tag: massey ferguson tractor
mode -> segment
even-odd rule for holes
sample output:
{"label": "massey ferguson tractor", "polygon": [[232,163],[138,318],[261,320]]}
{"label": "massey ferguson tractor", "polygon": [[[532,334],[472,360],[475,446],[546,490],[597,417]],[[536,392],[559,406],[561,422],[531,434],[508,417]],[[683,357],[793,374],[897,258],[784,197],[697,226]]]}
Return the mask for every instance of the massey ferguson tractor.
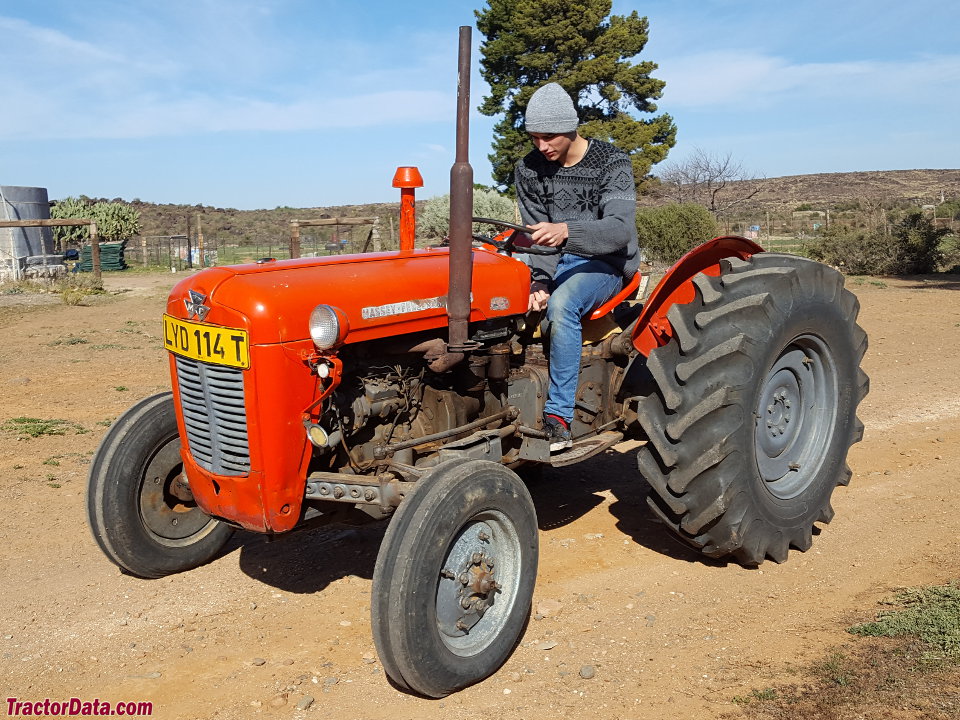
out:
{"label": "massey ferguson tractor", "polygon": [[[493,238],[472,236],[472,171],[467,158],[470,28],[461,28],[456,161],[451,171],[450,236],[443,246],[419,249],[404,241],[399,251],[253,263],[204,269],[173,288],[162,321],[173,390],[139,401],[111,426],[92,463],[88,494],[88,520],[101,550],[124,571],[148,579],[188,570],[214,559],[235,528],[274,536],[359,513],[389,521],[377,558],[371,592],[372,633],[383,668],[395,685],[422,696],[441,697],[488,677],[503,664],[518,641],[530,613],[539,558],[536,509],[517,470],[523,466],[582,463],[625,438],[645,441],[637,455],[637,481],[649,484],[649,507],[669,531],[706,555],[752,565],[810,548],[814,525],[832,520],[831,492],[848,481],[847,452],[863,433],[855,412],[869,385],[860,365],[868,340],[857,323],[858,303],[834,269],[798,256],[769,253],[743,237],[716,237],[683,256],[640,303],[636,298],[640,277],[586,319],[571,449],[552,455],[541,417],[549,379],[538,314],[527,313],[530,269],[517,255],[553,249],[522,246],[523,227],[500,223],[506,230]],[[413,237],[408,215],[400,237]]]}

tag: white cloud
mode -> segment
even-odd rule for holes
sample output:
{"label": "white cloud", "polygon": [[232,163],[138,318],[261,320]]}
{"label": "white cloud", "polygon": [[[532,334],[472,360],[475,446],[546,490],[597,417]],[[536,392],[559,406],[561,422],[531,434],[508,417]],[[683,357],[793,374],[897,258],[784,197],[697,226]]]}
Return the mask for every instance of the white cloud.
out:
{"label": "white cloud", "polygon": [[279,132],[366,127],[395,127],[407,124],[446,121],[453,116],[453,101],[445,94],[434,92],[398,90],[327,99],[296,99],[285,102],[270,102],[249,98],[220,98],[204,96],[180,99],[170,99],[142,96],[125,103],[116,101],[99,105],[93,114],[76,111],[55,101],[24,97],[14,101],[28,111],[0,115],[0,139],[144,138],[218,132],[271,131]]}
{"label": "white cloud", "polygon": [[672,107],[698,109],[740,109],[793,102],[798,109],[813,101],[831,100],[849,102],[875,101],[888,103],[891,111],[907,99],[913,102],[956,102],[955,90],[960,80],[960,55],[922,57],[904,62],[869,60],[823,63],[793,63],[781,57],[747,52],[727,51],[697,54],[661,61],[658,76],[668,82],[660,106],[667,111]]}
{"label": "white cloud", "polygon": [[[422,54],[414,68],[397,61],[383,65],[368,57],[365,66],[359,59],[374,54],[355,41],[347,41],[349,58],[332,58],[322,73],[292,72],[288,66],[301,62],[295,51],[269,63],[247,16],[262,13],[256,5],[248,5],[244,13],[222,16],[224,28],[205,37],[201,49],[187,42],[181,54],[170,52],[168,42],[177,27],[134,34],[132,27],[141,21],[147,27],[152,19],[135,16],[110,19],[104,35],[116,41],[95,43],[18,19],[0,17],[0,67],[8,68],[4,82],[4,105],[9,109],[0,115],[0,140],[141,138],[230,131],[292,131],[352,127],[391,127],[451,120],[455,106],[453,82],[447,91],[431,89],[430,82],[436,83],[443,53],[434,49]],[[207,28],[212,22],[207,12],[178,18],[177,25],[192,19]],[[312,62],[320,62],[321,50],[310,53]],[[323,53],[337,52],[334,46],[324,45]],[[234,73],[225,79],[224,67],[231,67]]]}
{"label": "white cloud", "polygon": [[0,31],[3,37],[4,54],[13,57],[22,52],[27,51],[35,58],[41,58],[50,53],[54,57],[63,56],[72,61],[83,60],[115,62],[120,58],[90,42],[74,39],[59,31],[34,25],[20,19],[0,16]]}

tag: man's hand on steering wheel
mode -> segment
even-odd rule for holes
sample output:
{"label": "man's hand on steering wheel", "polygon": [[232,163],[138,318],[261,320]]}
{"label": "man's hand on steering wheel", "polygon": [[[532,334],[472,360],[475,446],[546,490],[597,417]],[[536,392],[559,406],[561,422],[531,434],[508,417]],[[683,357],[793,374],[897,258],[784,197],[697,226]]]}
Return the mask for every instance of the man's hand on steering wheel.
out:
{"label": "man's hand on steering wheel", "polygon": [[569,230],[567,224],[563,222],[558,223],[540,222],[530,226],[530,236],[534,243],[538,245],[552,247],[559,247],[566,241],[569,235]]}
{"label": "man's hand on steering wheel", "polygon": [[[560,246],[547,243],[538,243],[532,246],[516,246],[513,241],[517,233],[524,233],[529,235],[536,241],[532,236],[536,232],[534,228],[540,225],[553,225],[551,226],[563,225],[565,234],[566,230],[565,224],[538,223],[538,225],[529,227],[495,219],[476,217],[472,217],[473,222],[493,225],[510,229],[517,231],[503,243],[489,238],[479,238],[482,242],[486,242],[509,254],[516,253],[525,253],[537,255],[554,255],[560,253]],[[550,235],[551,239],[558,231],[554,231]]]}

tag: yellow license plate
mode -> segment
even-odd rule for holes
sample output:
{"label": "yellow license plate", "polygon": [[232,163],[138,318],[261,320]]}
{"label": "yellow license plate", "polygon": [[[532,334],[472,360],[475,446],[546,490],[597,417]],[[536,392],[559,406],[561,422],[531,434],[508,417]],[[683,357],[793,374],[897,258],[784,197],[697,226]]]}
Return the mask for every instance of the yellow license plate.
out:
{"label": "yellow license plate", "polygon": [[248,337],[246,330],[219,327],[186,321],[163,314],[164,345],[166,349],[180,356],[203,362],[244,369],[250,367]]}

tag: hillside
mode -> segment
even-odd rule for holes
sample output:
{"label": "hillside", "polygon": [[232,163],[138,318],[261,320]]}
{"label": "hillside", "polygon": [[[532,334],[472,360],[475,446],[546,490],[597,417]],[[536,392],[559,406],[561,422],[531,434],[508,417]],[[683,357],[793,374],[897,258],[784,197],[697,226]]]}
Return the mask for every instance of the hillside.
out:
{"label": "hillside", "polygon": [[[742,194],[746,186],[760,188],[755,197],[738,208],[738,213],[787,213],[801,206],[832,209],[859,202],[894,204],[926,204],[960,199],[960,169],[855,172],[799,175],[732,183],[725,192]],[[198,220],[205,237],[235,243],[283,241],[288,237],[290,221],[334,217],[378,216],[381,220],[381,231],[385,241],[396,227],[400,203],[304,208],[282,207],[270,210],[240,210],[199,205],[152,204],[138,200],[130,203],[141,212],[142,236],[196,235]],[[653,205],[668,201],[654,193],[641,199],[640,205]]]}
{"label": "hillside", "polygon": [[759,185],[761,191],[750,201],[753,208],[774,212],[794,208],[798,205],[807,204],[816,207],[833,207],[858,201],[879,202],[892,204],[907,202],[919,205],[960,199],[960,169],[932,170],[916,170],[832,173],[780,177],[733,184],[734,190],[743,185]]}

